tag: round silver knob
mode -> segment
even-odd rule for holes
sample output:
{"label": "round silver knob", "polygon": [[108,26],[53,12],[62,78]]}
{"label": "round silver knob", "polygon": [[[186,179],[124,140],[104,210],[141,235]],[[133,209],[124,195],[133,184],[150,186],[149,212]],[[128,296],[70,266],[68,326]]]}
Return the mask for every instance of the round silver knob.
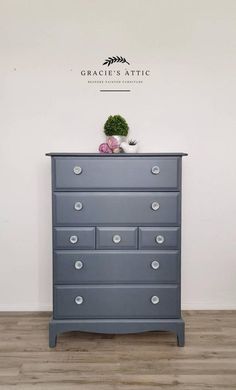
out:
{"label": "round silver knob", "polygon": [[151,267],[155,270],[157,270],[160,266],[159,262],[155,260],[153,262],[152,260]]}
{"label": "round silver knob", "polygon": [[77,261],[76,261],[74,265],[75,269],[79,270],[82,269],[83,265],[83,262],[79,260]]}
{"label": "round silver knob", "polygon": [[74,174],[78,175],[82,173],[82,168],[79,166],[75,166],[73,169]]}
{"label": "round silver knob", "polygon": [[72,235],[71,237],[70,235],[69,241],[73,244],[77,243],[78,241],[78,236],[74,235]]}
{"label": "round silver knob", "polygon": [[119,235],[114,235],[112,239],[115,244],[116,242],[116,244],[120,243],[121,239],[121,236]]}
{"label": "round silver knob", "polygon": [[152,296],[151,299],[152,304],[158,304],[160,300],[158,296]]}
{"label": "round silver knob", "polygon": [[77,296],[75,299],[75,303],[79,305],[81,305],[83,302],[83,297],[81,296]]}
{"label": "round silver knob", "polygon": [[164,241],[165,240],[163,236],[162,235],[158,235],[158,237],[157,235],[155,239],[158,244],[162,244]]}
{"label": "round silver knob", "polygon": [[160,208],[160,204],[157,202],[153,202],[151,206],[152,210],[156,211],[157,210]]}
{"label": "round silver knob", "polygon": [[83,206],[82,202],[79,201],[74,204],[74,208],[76,211],[80,211],[83,207]]}
{"label": "round silver knob", "polygon": [[155,174],[156,175],[160,173],[160,169],[159,166],[153,166],[151,170],[152,174]]}

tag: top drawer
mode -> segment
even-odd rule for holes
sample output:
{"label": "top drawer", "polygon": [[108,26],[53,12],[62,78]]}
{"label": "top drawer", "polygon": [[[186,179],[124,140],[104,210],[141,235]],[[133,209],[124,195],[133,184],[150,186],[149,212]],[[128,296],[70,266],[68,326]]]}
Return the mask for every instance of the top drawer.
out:
{"label": "top drawer", "polygon": [[174,191],[179,190],[180,184],[180,157],[121,157],[103,158],[102,156],[97,158],[77,157],[53,157],[53,190],[60,190],[80,191],[89,190],[104,190],[111,189],[119,191],[124,190],[133,191],[142,190]]}

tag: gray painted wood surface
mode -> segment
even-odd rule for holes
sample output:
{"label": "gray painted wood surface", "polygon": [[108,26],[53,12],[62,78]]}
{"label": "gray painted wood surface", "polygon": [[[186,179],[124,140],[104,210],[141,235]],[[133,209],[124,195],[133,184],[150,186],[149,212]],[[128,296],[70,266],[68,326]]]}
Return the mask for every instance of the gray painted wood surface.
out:
{"label": "gray painted wood surface", "polygon": [[[55,296],[54,319],[63,319],[70,318],[74,319],[87,318],[105,318],[109,319],[116,318],[150,318],[177,318],[180,316],[179,307],[179,293],[177,285],[135,285],[122,285],[115,284],[103,286],[101,285],[67,286],[55,286]],[[154,296],[159,296],[159,304],[153,304],[150,299]],[[83,298],[83,304],[75,304],[75,298],[79,296]]]}
{"label": "gray painted wood surface", "polygon": [[[110,189],[118,191],[123,190],[128,191],[132,189],[149,190],[171,190],[178,191],[180,185],[179,166],[179,161],[178,157],[138,157],[128,158],[124,156],[110,159],[100,157],[89,158],[91,157],[73,157],[69,158],[63,157],[54,157],[54,190],[77,190],[77,188],[84,189]],[[152,169],[157,166],[159,169],[159,174],[153,174]],[[73,168],[80,167],[81,173],[76,175]]]}
{"label": "gray painted wood surface", "polygon": [[[49,345],[55,347],[58,333],[74,330],[102,333],[133,333],[154,330],[168,330],[176,332],[178,345],[184,346],[184,323],[181,318],[181,259],[181,157],[186,154],[158,154],[112,155],[108,158],[99,154],[70,154],[56,153],[49,154],[52,158],[53,244],[54,291],[53,296],[54,308],[49,330]],[[152,261],[158,262],[158,267],[152,267]],[[114,243],[117,234],[121,239]],[[163,242],[157,240],[157,236],[162,237]]]}
{"label": "gray painted wood surface", "polygon": [[[96,225],[100,224],[105,225],[129,225],[141,226],[139,225],[178,226],[180,223],[180,196],[179,192],[160,193],[154,192],[99,192],[57,192],[54,194],[55,216],[55,224],[58,226],[67,226]],[[156,211],[152,209],[152,204],[159,203],[159,207]],[[76,210],[75,206],[79,201],[82,206],[81,210]]]}
{"label": "gray painted wood surface", "polygon": [[[60,250],[54,252],[54,280],[55,284],[94,284],[101,283],[101,284],[114,283],[178,283],[179,279],[179,251],[170,251],[142,251],[144,250],[136,251],[130,250],[122,251],[118,250],[88,251],[64,251]],[[76,264],[78,261],[81,268],[77,269]],[[152,267],[154,261],[155,268]]]}

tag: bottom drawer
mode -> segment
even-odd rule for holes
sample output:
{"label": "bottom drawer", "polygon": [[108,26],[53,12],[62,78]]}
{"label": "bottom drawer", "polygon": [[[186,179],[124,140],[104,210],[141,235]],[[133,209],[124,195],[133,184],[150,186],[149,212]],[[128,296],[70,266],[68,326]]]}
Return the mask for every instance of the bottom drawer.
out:
{"label": "bottom drawer", "polygon": [[179,288],[177,285],[141,285],[137,286],[129,285],[99,286],[54,286],[54,319],[73,318],[164,318],[176,318],[180,316],[180,311]]}

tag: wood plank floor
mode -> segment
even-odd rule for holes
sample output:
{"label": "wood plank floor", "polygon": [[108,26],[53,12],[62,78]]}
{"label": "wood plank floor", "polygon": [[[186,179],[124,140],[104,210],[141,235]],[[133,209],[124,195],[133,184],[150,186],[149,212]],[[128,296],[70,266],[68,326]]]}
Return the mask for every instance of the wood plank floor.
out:
{"label": "wood plank floor", "polygon": [[48,327],[49,313],[0,313],[0,389],[19,389],[26,390],[31,389],[68,390],[72,389],[87,390],[147,390],[151,389],[200,390],[211,389],[228,390],[236,390],[236,311],[186,311],[183,316],[186,322],[186,345],[183,349],[176,346],[176,337],[170,333],[150,333],[130,335],[103,335],[73,332],[59,336],[56,349],[48,349]]}

